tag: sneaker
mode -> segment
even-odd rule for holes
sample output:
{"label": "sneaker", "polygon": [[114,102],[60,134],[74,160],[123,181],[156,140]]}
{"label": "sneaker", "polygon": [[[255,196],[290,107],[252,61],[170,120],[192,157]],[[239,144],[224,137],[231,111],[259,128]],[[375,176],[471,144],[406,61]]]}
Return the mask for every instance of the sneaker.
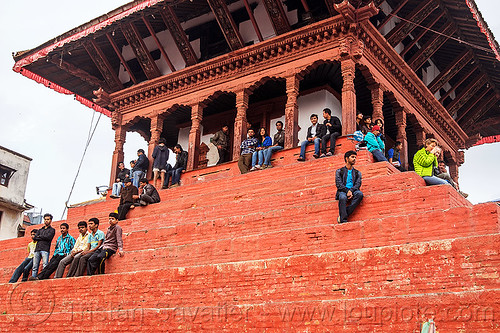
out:
{"label": "sneaker", "polygon": [[457,191],[465,198],[469,197],[468,196],[468,194],[461,191]]}
{"label": "sneaker", "polygon": [[318,157],[319,159],[319,155],[317,154],[313,154],[313,157],[317,159]]}
{"label": "sneaker", "polygon": [[273,165],[270,164],[265,167],[269,168],[273,168]]}
{"label": "sneaker", "polygon": [[253,167],[248,171],[254,171],[258,169],[254,166],[255,167]]}
{"label": "sneaker", "polygon": [[327,154],[326,152],[326,156],[333,156],[332,152],[328,152]]}
{"label": "sneaker", "polygon": [[255,165],[256,170],[257,169],[261,169],[261,166],[259,165]]}
{"label": "sneaker", "polygon": [[326,154],[324,153],[323,152],[320,156],[320,158],[326,157]]}
{"label": "sneaker", "polygon": [[176,184],[172,184],[169,188],[172,188],[180,186],[179,185],[177,182]]}
{"label": "sneaker", "polygon": [[28,279],[28,281],[34,281],[39,279],[36,277],[30,276]]}
{"label": "sneaker", "polygon": [[114,194],[110,195],[110,198],[115,199],[119,198],[119,196],[113,195]]}
{"label": "sneaker", "polygon": [[305,161],[305,158],[304,157],[300,157],[296,160],[299,161]]}
{"label": "sneaker", "polygon": [[164,185],[163,184],[162,189],[168,189],[168,186]]}
{"label": "sneaker", "polygon": [[139,204],[142,206],[147,206],[147,202],[143,201],[145,200],[140,200]]}
{"label": "sneaker", "polygon": [[262,165],[261,169],[263,169],[261,170],[265,169],[269,167],[266,165]]}
{"label": "sneaker", "polygon": [[130,209],[134,209],[135,207],[135,205],[131,205],[130,208]]}

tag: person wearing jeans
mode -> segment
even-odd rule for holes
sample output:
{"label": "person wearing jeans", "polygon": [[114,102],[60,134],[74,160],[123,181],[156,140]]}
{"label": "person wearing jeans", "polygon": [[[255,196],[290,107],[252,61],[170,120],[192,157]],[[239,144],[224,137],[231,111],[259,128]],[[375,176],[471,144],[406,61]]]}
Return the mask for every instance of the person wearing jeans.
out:
{"label": "person wearing jeans", "polygon": [[[327,133],[321,138],[321,153],[320,157],[330,156],[334,155],[336,143],[336,139],[341,135],[342,129],[341,123],[339,118],[331,115],[331,111],[329,108],[325,108],[323,111],[324,122],[323,122],[327,129]],[[330,142],[330,148],[327,153],[327,142]]]}
{"label": "person wearing jeans", "polygon": [[384,144],[380,137],[380,133],[381,129],[378,125],[372,126],[372,131],[366,134],[364,139],[367,143],[367,147],[368,151],[372,154],[376,162],[388,161],[385,156],[383,152],[385,148]]}
{"label": "person wearing jeans", "polygon": [[277,120],[276,124],[277,132],[274,136],[273,140],[274,144],[268,148],[263,151],[264,159],[263,166],[261,167],[266,168],[272,168],[270,161],[273,153],[277,151],[282,150],[284,147],[285,133],[283,129],[283,122]]}
{"label": "person wearing jeans", "polygon": [[188,153],[181,148],[183,147],[179,144],[176,144],[173,149],[176,156],[176,162],[172,169],[168,171],[165,183],[165,187],[168,187],[169,178],[172,177],[171,183],[170,187],[175,187],[180,185],[180,181],[181,175],[185,171],[187,167]]}
{"label": "person wearing jeans", "polygon": [[437,177],[433,175],[434,168],[438,166],[437,159],[438,152],[440,149],[437,145],[437,139],[430,138],[425,140],[424,147],[419,150],[414,156],[413,163],[414,161],[414,168],[415,172],[421,176],[424,180],[427,185],[439,185],[450,184],[445,180]]}
{"label": "person wearing jeans", "polygon": [[38,230],[34,238],[35,241],[37,242],[34,255],[32,271],[32,276],[33,278],[37,276],[39,267],[40,261],[43,260],[43,268],[45,268],[49,261],[49,254],[50,250],[51,242],[55,234],[55,229],[51,227],[51,224],[53,217],[52,215],[48,213],[44,215],[44,227]]}
{"label": "person wearing jeans", "polygon": [[307,146],[314,143],[315,148],[315,152],[312,157],[318,158],[320,155],[320,149],[321,139],[326,133],[326,126],[322,124],[318,124],[318,117],[315,113],[310,116],[310,120],[312,124],[308,129],[307,133],[306,140],[301,143],[301,149],[299,158],[296,160],[301,161],[305,161],[305,153]]}
{"label": "person wearing jeans", "polygon": [[32,269],[34,254],[36,246],[36,241],[33,241],[37,231],[32,229],[31,233],[32,241],[28,244],[27,249],[28,255],[21,264],[17,267],[8,283],[16,283],[22,275],[23,276],[22,281],[27,281],[29,276]]}
{"label": "person wearing jeans", "polygon": [[140,148],[137,152],[138,158],[131,172],[133,184],[137,189],[139,186],[140,179],[142,179],[145,175],[149,166],[149,161],[145,154],[144,150]]}
{"label": "person wearing jeans", "polygon": [[[362,179],[361,171],[355,170],[354,165],[356,161],[357,153],[354,151],[349,151],[344,154],[345,166],[337,170],[335,175],[336,187],[337,187],[336,198],[339,202],[339,216],[337,219],[338,223],[343,223],[347,222],[347,219],[353,212],[363,199],[363,194],[360,190]],[[350,201],[349,207],[347,205],[348,201]]]}

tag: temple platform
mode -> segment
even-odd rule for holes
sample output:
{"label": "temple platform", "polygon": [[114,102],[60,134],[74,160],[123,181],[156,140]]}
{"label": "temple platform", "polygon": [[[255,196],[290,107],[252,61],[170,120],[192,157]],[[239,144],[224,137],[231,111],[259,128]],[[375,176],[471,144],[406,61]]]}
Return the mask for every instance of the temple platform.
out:
{"label": "temple platform", "polygon": [[[236,161],[187,173],[182,176],[182,186],[160,191],[161,203],[131,210],[128,219],[119,222],[124,232],[124,257],[113,257],[106,263],[106,275],[0,285],[0,331],[82,331],[93,332],[116,331],[183,332],[190,331],[225,332],[419,332],[423,322],[433,319],[439,332],[494,332],[499,330],[500,268],[500,207],[493,203],[472,205],[450,186],[426,187],[424,181],[414,172],[401,173],[387,162],[374,163],[370,152],[360,150],[355,168],[362,172],[364,200],[346,224],[337,224],[338,206],[335,197],[335,170],[344,165],[343,153],[353,147],[352,141],[342,138],[333,157],[313,159],[310,147],[306,162],[297,162],[298,147],[273,154],[273,168],[240,175]],[[118,200],[108,199],[104,201],[69,209],[67,220],[52,222],[59,235],[58,224],[68,222],[72,236],[76,236],[78,221],[96,217],[101,220],[100,230],[108,229],[107,215],[117,207]],[[0,242],[0,281],[7,281],[24,257],[30,229],[25,237]]]}

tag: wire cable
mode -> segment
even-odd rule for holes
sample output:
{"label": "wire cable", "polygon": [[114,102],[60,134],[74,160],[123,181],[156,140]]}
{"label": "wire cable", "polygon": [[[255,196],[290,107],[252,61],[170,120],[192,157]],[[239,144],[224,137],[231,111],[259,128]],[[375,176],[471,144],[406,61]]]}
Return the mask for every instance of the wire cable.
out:
{"label": "wire cable", "polygon": [[92,131],[92,126],[94,121],[94,117],[95,113],[93,113],[90,126],[86,144],[79,164],[73,183],[67,199],[65,203],[65,207],[61,216],[61,221],[63,218],[67,208],[70,208],[67,206],[75,186],[82,164],[88,148],[96,130],[102,115],[102,113],[99,113],[99,116],[93,129]]}

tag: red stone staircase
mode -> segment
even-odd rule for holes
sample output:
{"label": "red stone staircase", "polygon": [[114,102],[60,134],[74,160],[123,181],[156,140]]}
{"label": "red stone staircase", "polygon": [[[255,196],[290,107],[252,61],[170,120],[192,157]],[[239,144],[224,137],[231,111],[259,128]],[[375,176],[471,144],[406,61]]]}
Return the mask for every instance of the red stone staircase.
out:
{"label": "red stone staircase", "polygon": [[[346,224],[337,224],[338,207],[335,198],[334,171],[343,165],[342,154],[353,145],[343,138],[334,157],[296,163],[298,149],[292,149],[274,154],[274,168],[240,175],[235,162],[183,174],[181,187],[160,191],[162,203],[132,209],[128,219],[120,222],[124,232],[124,257],[112,257],[106,265],[107,275],[0,285],[0,331],[131,331],[172,332],[198,331],[221,332],[229,331],[274,332],[418,332],[422,322],[433,319],[440,332],[497,332],[500,328],[500,261],[499,206],[493,203],[472,205],[449,186],[426,187],[422,179],[413,172],[401,173],[387,163],[374,163],[368,151],[359,152],[356,166],[363,174],[364,200]],[[66,222],[70,224],[70,232],[76,237],[76,222],[96,216],[101,220],[101,230],[107,229],[107,214],[117,208],[118,200],[109,200],[71,208]],[[5,282],[23,259],[30,229],[25,238],[0,241],[0,279]],[[62,221],[52,223],[56,228]]]}

